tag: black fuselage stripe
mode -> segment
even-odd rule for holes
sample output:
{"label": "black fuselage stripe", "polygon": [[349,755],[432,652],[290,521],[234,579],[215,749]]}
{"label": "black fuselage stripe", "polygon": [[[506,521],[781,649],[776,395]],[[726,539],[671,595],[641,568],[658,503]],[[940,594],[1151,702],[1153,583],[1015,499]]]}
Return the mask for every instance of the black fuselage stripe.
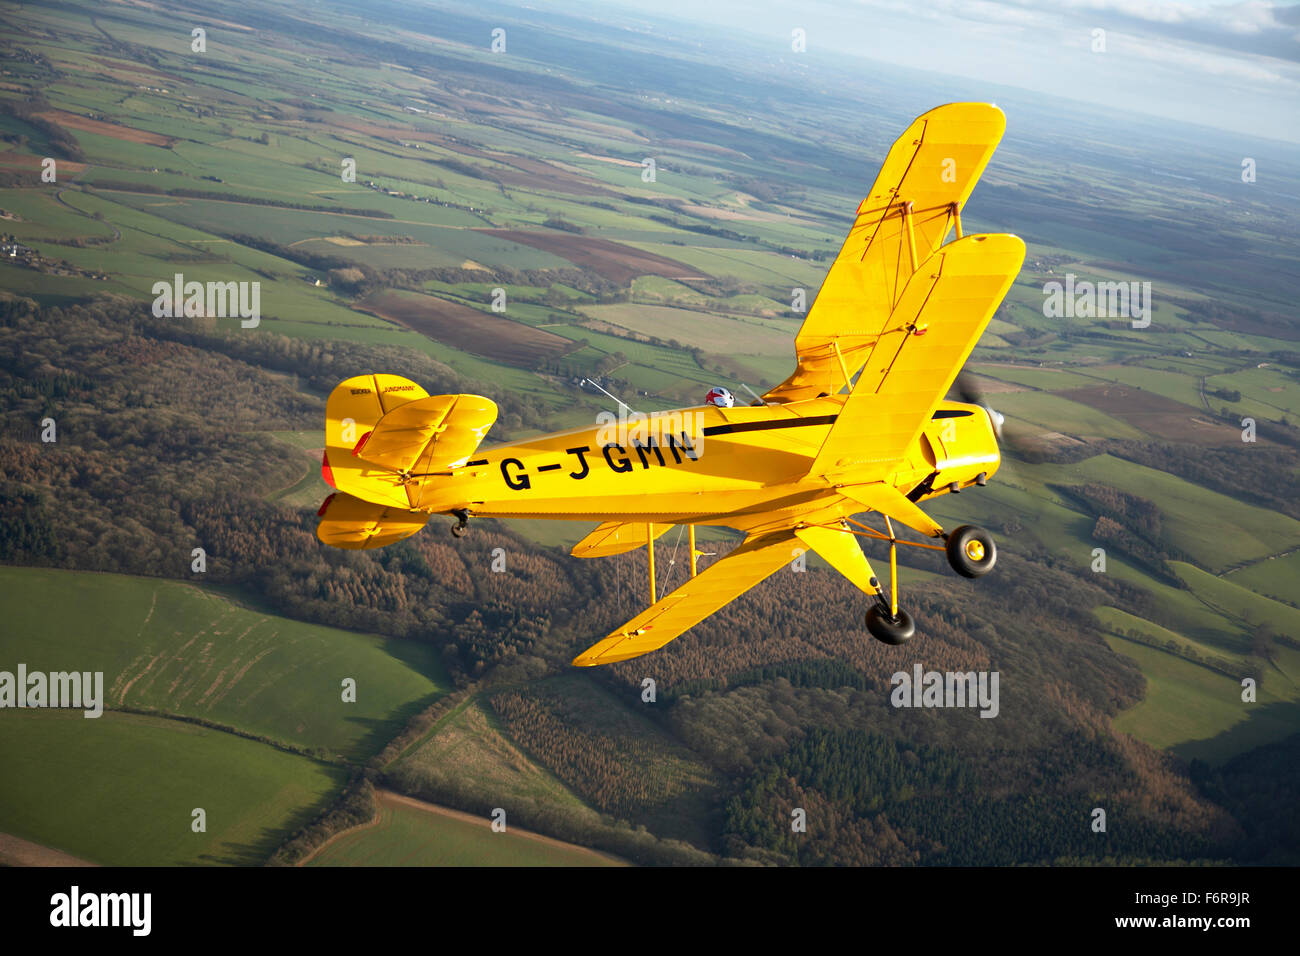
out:
{"label": "black fuselage stripe", "polygon": [[811,417],[737,423],[706,427],[703,431],[704,437],[753,431],[827,425],[834,423],[838,416],[833,415]]}
{"label": "black fuselage stripe", "polygon": [[[702,433],[706,437],[755,431],[830,425],[838,419],[837,414],[787,419],[735,423],[706,427]],[[949,418],[970,416],[972,412],[965,410],[938,410],[931,419]],[[475,466],[487,464],[488,458],[466,462],[466,466]],[[559,465],[540,467],[542,471],[559,469]]]}
{"label": "black fuselage stripe", "polygon": [[[752,431],[826,425],[834,423],[839,415],[833,414],[823,416],[737,423],[706,427],[702,433],[706,436],[733,434]],[[932,420],[962,417],[966,417],[973,414],[970,410],[952,409],[941,409],[932,414]]]}

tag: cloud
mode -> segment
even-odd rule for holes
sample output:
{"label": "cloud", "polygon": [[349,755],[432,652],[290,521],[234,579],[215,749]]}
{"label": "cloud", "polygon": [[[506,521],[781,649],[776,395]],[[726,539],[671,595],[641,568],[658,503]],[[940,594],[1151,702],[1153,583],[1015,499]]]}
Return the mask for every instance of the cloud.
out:
{"label": "cloud", "polygon": [[1156,52],[1141,51],[1143,55],[1172,64],[1181,56],[1172,47],[1188,47],[1181,59],[1181,66],[1217,75],[1230,75],[1262,82],[1274,82],[1282,76],[1273,60],[1300,62],[1300,6],[1281,5],[1270,0],[1247,0],[1215,3],[1208,0],[911,0],[856,0],[860,8],[897,14],[923,15],[931,19],[953,19],[966,22],[973,28],[1023,29],[1035,31],[1044,41],[1055,36],[1068,46],[1078,45],[1074,37],[1089,34],[1094,27],[1129,34],[1138,42],[1151,42]]}
{"label": "cloud", "polygon": [[1269,29],[1286,29],[1275,15],[1276,6],[1264,0],[1249,0],[1240,3],[1219,4],[1148,0],[1009,0],[1014,3],[1033,2],[1066,10],[1110,14],[1120,17],[1154,24],[1191,25],[1205,29],[1208,33],[1223,32],[1239,34],[1256,34]]}
{"label": "cloud", "polygon": [[950,16],[978,23],[1062,29],[1072,27],[1118,27],[1249,53],[1300,60],[1300,7],[1280,5],[1269,0],[1245,0],[1235,3],[1194,2],[1190,0],[916,0],[906,3],[895,0],[858,0],[859,6],[894,12],[922,12],[929,17]]}
{"label": "cloud", "polygon": [[1215,76],[1235,78],[1257,83],[1297,83],[1293,71],[1291,76],[1286,76],[1278,69],[1269,66],[1264,58],[1245,58],[1217,53],[1199,48],[1173,44],[1157,39],[1110,34],[1109,39],[1112,51],[1124,55],[1140,57],[1157,64],[1176,67],[1182,70],[1195,70]]}

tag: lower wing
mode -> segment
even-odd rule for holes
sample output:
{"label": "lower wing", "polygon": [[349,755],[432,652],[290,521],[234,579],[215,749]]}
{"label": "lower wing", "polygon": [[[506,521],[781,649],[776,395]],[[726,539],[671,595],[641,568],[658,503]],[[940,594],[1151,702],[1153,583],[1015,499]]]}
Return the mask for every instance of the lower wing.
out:
{"label": "lower wing", "polygon": [[631,659],[659,649],[793,560],[799,553],[798,537],[789,529],[748,536],[740,546],[682,585],[573,660],[575,666],[591,666]]}
{"label": "lower wing", "polygon": [[[647,545],[649,528],[646,523],[638,522],[608,521],[601,524],[573,547],[570,553],[575,557],[584,558],[604,557],[625,553]],[[653,534],[656,539],[673,527],[671,524],[658,524],[653,527]]]}

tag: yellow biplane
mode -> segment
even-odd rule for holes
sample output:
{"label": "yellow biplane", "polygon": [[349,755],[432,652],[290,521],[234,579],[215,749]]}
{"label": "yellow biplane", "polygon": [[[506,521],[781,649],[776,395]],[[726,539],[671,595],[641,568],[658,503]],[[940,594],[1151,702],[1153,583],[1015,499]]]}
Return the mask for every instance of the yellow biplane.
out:
{"label": "yellow biplane", "polygon": [[[810,549],[874,599],[865,615],[868,632],[889,644],[903,644],[914,634],[914,620],[898,605],[896,548],[905,544],[943,550],[957,573],[974,578],[991,570],[997,553],[988,532],[969,525],[946,531],[920,508],[921,502],[985,482],[998,470],[1001,416],[983,405],[944,399],[1022,265],[1026,247],[1014,234],[963,234],[961,211],[1003,134],[1006,117],[992,104],[958,103],[921,115],[894,144],[795,340],[797,367],[789,377],[748,407],[711,397],[703,406],[649,415],[605,415],[596,425],[478,450],[498,411],[490,399],[468,394],[431,396],[412,381],[386,374],[361,375],[341,383],[328,398],[323,476],[337,491],[320,507],[319,539],[340,548],[379,548],[415,533],[436,513],[457,517],[453,533],[463,535],[469,516],[599,521],[571,553],[588,559],[648,548],[650,607],[575,658],[580,667],[626,660],[658,649]],[[669,594],[656,596],[654,541],[673,525],[689,529],[690,576]],[[722,525],[744,533],[743,543],[702,571],[697,568],[696,525]],[[858,535],[889,543],[890,585],[886,593],[859,546]],[[898,523],[942,544],[903,541],[895,534]],[[869,511],[883,519],[883,532],[855,520]]]}

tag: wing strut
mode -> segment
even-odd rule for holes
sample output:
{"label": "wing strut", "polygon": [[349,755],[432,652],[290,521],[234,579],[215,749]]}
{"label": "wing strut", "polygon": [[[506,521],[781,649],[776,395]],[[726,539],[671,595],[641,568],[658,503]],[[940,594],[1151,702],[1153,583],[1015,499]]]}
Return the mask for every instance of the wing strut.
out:
{"label": "wing strut", "polygon": [[657,603],[656,588],[656,579],[654,533],[654,526],[652,522],[646,524],[648,557],[649,585],[650,605]]}

